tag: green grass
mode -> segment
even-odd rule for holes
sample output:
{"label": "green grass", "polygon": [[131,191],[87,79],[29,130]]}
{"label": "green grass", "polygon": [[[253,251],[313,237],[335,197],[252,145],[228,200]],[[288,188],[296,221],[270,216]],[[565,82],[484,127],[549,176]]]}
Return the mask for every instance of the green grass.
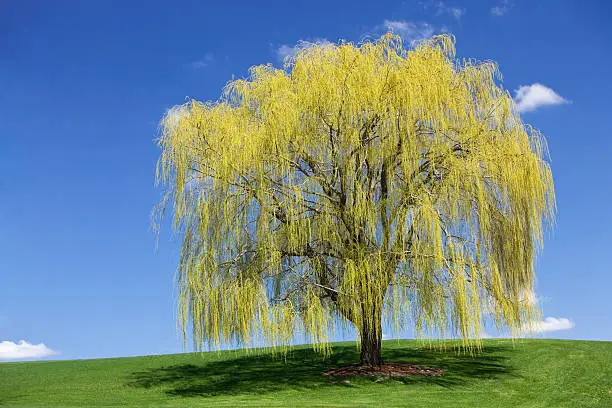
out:
{"label": "green grass", "polygon": [[514,349],[510,340],[492,339],[484,341],[484,351],[475,357],[458,355],[452,351],[435,351],[421,348],[416,341],[385,341],[384,346],[385,361],[406,362],[445,369],[448,373],[441,377],[408,377],[392,379],[368,378],[354,378],[347,381],[330,379],[321,375],[326,369],[359,361],[355,343],[336,343],[332,358],[324,360],[307,347],[297,347],[285,360],[238,352],[169,355],[93,360],[0,363],[0,407],[156,407],[263,406],[312,407],[318,406],[447,407],[612,407],[612,342],[545,340],[526,340],[516,343]]}

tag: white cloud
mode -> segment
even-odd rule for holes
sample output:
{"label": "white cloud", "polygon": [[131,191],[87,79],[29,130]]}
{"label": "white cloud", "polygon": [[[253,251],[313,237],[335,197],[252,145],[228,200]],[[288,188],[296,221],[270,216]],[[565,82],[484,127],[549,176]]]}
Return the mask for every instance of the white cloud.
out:
{"label": "white cloud", "polygon": [[385,31],[390,31],[400,36],[405,41],[413,45],[419,41],[430,37],[435,33],[435,29],[431,24],[424,22],[414,22],[403,20],[385,20],[382,25]]}
{"label": "white cloud", "polygon": [[207,66],[211,63],[215,61],[215,56],[211,53],[209,52],[204,55],[204,57],[200,59],[187,64],[190,68],[195,69],[199,69],[203,68]]}
{"label": "white cloud", "polygon": [[504,15],[513,7],[513,3],[512,2],[511,4],[509,0],[502,0],[498,6],[492,7],[490,11],[492,15],[500,17]]}
{"label": "white cloud", "polygon": [[298,46],[292,46],[294,47],[284,44],[278,48],[276,52],[279,59],[283,60],[287,57],[292,56],[296,54],[298,50]]}
{"label": "white cloud", "polygon": [[566,100],[551,89],[539,83],[535,83],[527,86],[520,86],[519,89],[515,91],[515,101],[520,112],[525,112],[532,111],[542,106],[555,105],[566,103],[569,102]]}
{"label": "white cloud", "polygon": [[437,5],[437,15],[446,14],[447,14],[451,15],[454,19],[458,20],[465,14],[466,10],[461,8],[455,7],[450,7],[443,2],[441,0]]}
{"label": "white cloud", "polygon": [[330,41],[324,38],[316,38],[307,41],[305,40],[300,40],[297,45],[293,46],[283,44],[276,49],[276,54],[279,60],[284,61],[288,57],[292,57],[301,49],[310,47],[315,45],[320,46],[324,46],[332,44]]}
{"label": "white cloud", "polygon": [[50,349],[43,343],[36,345],[31,344],[22,340],[20,342],[16,343],[9,341],[0,342],[0,360],[8,360],[32,358],[38,358],[60,354],[57,352]]}
{"label": "white cloud", "polygon": [[452,7],[447,5],[445,1],[438,1],[428,0],[426,1],[420,1],[419,4],[426,10],[424,11],[434,10],[436,16],[447,14],[453,17],[454,19],[459,20],[466,12],[466,8]]}
{"label": "white cloud", "polygon": [[525,334],[534,333],[543,333],[562,330],[566,330],[570,329],[574,327],[574,323],[566,318],[561,318],[547,317],[542,321],[536,322],[532,322],[524,325],[521,331]]}
{"label": "white cloud", "polygon": [[446,11],[448,12],[457,20],[459,20],[464,13],[465,15],[466,10],[465,9],[455,8],[450,8]]}

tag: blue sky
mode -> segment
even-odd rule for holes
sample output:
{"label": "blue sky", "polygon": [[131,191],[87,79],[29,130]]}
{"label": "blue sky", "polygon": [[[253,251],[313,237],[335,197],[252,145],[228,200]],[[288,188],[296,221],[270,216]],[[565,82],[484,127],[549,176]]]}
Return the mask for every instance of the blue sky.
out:
{"label": "blue sky", "polygon": [[180,247],[167,225],[162,231],[157,253],[149,217],[162,192],[154,187],[154,170],[159,151],[155,144],[158,122],[169,107],[184,102],[187,96],[203,100],[216,99],[223,85],[233,77],[244,77],[249,66],[270,62],[280,66],[280,57],[291,53],[298,41],[324,42],[344,39],[355,42],[391,27],[408,40],[446,31],[456,34],[458,57],[497,60],[504,78],[503,86],[516,94],[525,121],[542,131],[549,143],[557,194],[558,213],[556,229],[547,235],[544,251],[538,259],[536,292],[546,320],[540,327],[544,337],[612,340],[612,274],[608,258],[612,215],[608,207],[612,196],[609,166],[612,149],[609,130],[612,54],[612,6],[605,1],[408,1],[211,2],[111,1],[64,1],[0,0],[0,359],[31,358],[71,359],[170,353],[183,351],[176,329],[174,275]]}

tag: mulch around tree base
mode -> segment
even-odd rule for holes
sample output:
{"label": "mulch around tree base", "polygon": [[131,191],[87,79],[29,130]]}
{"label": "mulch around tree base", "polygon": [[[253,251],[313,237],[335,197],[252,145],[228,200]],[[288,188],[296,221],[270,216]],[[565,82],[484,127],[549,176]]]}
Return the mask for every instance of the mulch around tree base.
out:
{"label": "mulch around tree base", "polygon": [[329,370],[323,374],[326,376],[340,377],[361,376],[380,376],[389,377],[412,376],[440,376],[444,374],[445,370],[409,364],[393,363],[388,363],[378,367],[354,365]]}

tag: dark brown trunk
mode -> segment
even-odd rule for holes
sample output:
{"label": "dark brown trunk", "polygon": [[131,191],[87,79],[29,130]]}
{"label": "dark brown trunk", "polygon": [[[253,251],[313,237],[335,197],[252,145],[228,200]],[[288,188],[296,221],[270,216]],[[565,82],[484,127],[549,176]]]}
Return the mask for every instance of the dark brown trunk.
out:
{"label": "dark brown trunk", "polygon": [[382,337],[380,333],[369,332],[362,335],[361,343],[361,347],[360,364],[366,366],[381,366],[383,362],[381,354],[381,343]]}
{"label": "dark brown trunk", "polygon": [[374,322],[369,322],[370,319],[366,318],[363,319],[363,326],[360,334],[361,338],[361,347],[360,364],[366,366],[381,366],[383,363],[381,352],[382,340],[382,323],[380,314],[380,310],[370,311],[375,314]]}

